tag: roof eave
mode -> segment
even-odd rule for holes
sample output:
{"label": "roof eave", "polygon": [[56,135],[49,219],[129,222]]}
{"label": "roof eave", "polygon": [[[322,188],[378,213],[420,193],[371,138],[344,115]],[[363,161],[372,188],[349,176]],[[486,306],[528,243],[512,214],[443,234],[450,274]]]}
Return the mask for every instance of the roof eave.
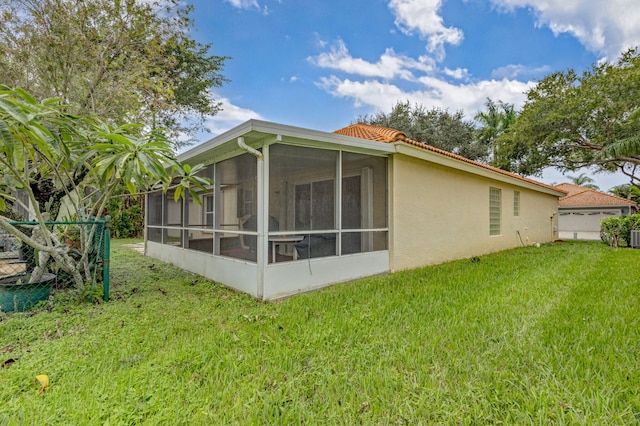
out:
{"label": "roof eave", "polygon": [[542,184],[538,184],[531,180],[527,180],[495,171],[470,162],[461,161],[455,158],[432,151],[423,149],[404,142],[395,142],[396,152],[402,154],[418,158],[458,170],[485,177],[495,180],[544,193],[558,197],[563,197],[567,193]]}
{"label": "roof eave", "polygon": [[592,204],[588,205],[559,205],[559,208],[575,208],[586,209],[617,208],[625,208],[632,207],[637,209],[639,205],[629,204],[620,204],[616,205],[610,204]]}
{"label": "roof eave", "polygon": [[188,150],[178,156],[178,161],[187,162],[196,158],[201,158],[209,152],[214,153],[218,148],[228,144],[236,144],[237,138],[246,136],[251,133],[258,133],[266,136],[271,135],[275,137],[280,136],[280,139],[288,138],[293,139],[324,143],[337,146],[346,146],[378,152],[385,154],[392,153],[395,151],[394,147],[388,144],[326,132],[253,119],[247,121]]}

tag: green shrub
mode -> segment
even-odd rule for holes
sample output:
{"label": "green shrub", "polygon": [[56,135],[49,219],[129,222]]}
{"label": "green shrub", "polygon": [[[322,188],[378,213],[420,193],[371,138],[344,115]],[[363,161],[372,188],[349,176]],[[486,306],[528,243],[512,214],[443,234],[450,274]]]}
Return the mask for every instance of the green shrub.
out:
{"label": "green shrub", "polygon": [[630,246],[631,242],[631,231],[636,230],[640,230],[640,214],[635,214],[631,215],[611,217],[603,219],[601,222],[601,233],[600,233],[602,241],[611,246],[618,247],[622,241],[626,246]]}
{"label": "green shrub", "polygon": [[625,216],[623,218],[624,225],[623,226],[623,232],[621,237],[625,242],[627,246],[631,246],[631,231],[636,230],[640,230],[640,214],[635,214],[631,215]]}
{"label": "green shrub", "polygon": [[107,213],[111,216],[111,229],[112,235],[116,238],[133,238],[142,236],[144,229],[144,214],[142,206],[143,197],[116,197],[112,199]]}

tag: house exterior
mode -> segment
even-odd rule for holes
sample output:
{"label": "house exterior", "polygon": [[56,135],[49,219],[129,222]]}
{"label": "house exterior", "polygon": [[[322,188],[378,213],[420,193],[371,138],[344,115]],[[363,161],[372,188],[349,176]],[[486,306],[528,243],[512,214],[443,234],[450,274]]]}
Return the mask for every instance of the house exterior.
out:
{"label": "house exterior", "polygon": [[559,238],[563,239],[600,240],[600,223],[603,218],[614,216],[621,216],[636,213],[639,205],[633,201],[569,183],[563,183],[555,186],[559,190],[563,191],[568,194],[559,200],[559,217],[558,222]]}
{"label": "house exterior", "polygon": [[203,174],[215,182],[201,195],[202,205],[190,197],[175,202],[172,192],[150,194],[147,200],[146,253],[264,300],[277,298],[367,276],[470,257],[522,245],[551,241],[557,237],[557,205],[561,190],[411,140],[397,130],[358,123],[330,133],[255,120],[250,120],[182,154],[178,159],[187,163],[208,165]]}

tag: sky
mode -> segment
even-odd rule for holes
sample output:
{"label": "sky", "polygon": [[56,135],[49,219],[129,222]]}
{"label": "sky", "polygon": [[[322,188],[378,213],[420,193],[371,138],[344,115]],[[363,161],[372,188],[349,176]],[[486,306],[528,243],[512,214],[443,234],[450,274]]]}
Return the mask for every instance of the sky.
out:
{"label": "sky", "polygon": [[[202,142],[252,118],[329,132],[345,127],[364,115],[390,111],[395,102],[403,101],[455,111],[462,110],[469,121],[484,107],[487,98],[512,103],[519,109],[526,98],[526,91],[551,72],[572,68],[580,72],[599,61],[617,59],[623,51],[640,44],[640,5],[634,0],[234,0],[184,0],[195,7],[193,37],[199,42],[212,44],[210,54],[229,57],[222,72],[229,81],[213,92],[214,99],[222,103],[223,110],[205,123],[211,132],[197,137]],[[592,177],[603,191],[629,180],[622,175],[595,174],[588,169],[568,174],[574,176],[583,172]],[[547,170],[539,180],[548,183],[560,183],[568,179],[554,170]]]}

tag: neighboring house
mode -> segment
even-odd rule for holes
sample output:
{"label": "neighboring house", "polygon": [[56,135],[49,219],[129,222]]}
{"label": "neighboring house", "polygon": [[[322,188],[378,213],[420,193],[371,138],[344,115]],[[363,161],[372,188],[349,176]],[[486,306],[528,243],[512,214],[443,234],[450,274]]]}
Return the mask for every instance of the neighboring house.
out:
{"label": "neighboring house", "polygon": [[636,213],[639,205],[633,201],[569,183],[562,183],[554,187],[568,194],[559,200],[559,239],[600,240],[600,223],[603,218],[614,216],[620,216]]}
{"label": "neighboring house", "polygon": [[146,253],[262,299],[272,299],[362,277],[470,257],[527,244],[551,241],[557,238],[557,199],[565,194],[550,186],[497,169],[409,139],[401,131],[358,123],[331,133],[251,120],[180,155],[178,159],[189,164],[203,163],[208,166],[204,174],[214,182],[207,192],[200,194],[202,205],[189,198],[175,202],[173,192],[149,194],[147,202]]}

